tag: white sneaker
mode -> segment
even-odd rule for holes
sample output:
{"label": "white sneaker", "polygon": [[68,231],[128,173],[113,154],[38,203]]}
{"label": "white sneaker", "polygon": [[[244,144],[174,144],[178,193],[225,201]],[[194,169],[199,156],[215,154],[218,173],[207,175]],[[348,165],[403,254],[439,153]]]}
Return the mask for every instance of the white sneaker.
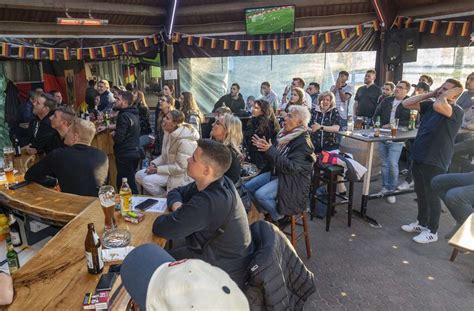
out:
{"label": "white sneaker", "polygon": [[409,183],[406,181],[405,181],[396,188],[399,190],[405,190],[412,189],[414,186],[414,181],[413,181],[410,183]]}
{"label": "white sneaker", "polygon": [[418,221],[414,222],[407,225],[402,225],[401,228],[403,231],[411,233],[420,233],[423,231],[429,230],[427,228],[420,225]]}
{"label": "white sneaker", "polygon": [[386,202],[391,203],[389,204],[393,204],[397,201],[396,200],[395,196],[389,196],[385,198]]}
{"label": "white sneaker", "polygon": [[421,244],[425,244],[438,241],[438,234],[436,233],[434,234],[432,233],[428,230],[424,230],[418,235],[414,237],[413,238],[414,241]]}
{"label": "white sneaker", "polygon": [[379,196],[383,197],[388,191],[389,193],[389,190],[383,187],[382,188],[379,192],[378,192],[373,195],[378,196]]}

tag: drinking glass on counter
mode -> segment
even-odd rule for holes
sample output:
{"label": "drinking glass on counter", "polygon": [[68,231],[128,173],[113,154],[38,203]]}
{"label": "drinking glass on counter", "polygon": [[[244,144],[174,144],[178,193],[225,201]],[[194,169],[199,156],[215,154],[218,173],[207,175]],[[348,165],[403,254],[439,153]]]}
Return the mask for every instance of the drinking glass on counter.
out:
{"label": "drinking glass on counter", "polygon": [[397,132],[399,123],[399,119],[397,117],[396,119],[392,119],[390,123],[391,130],[391,134],[392,138],[396,137],[397,136]]}
{"label": "drinking glass on counter", "polygon": [[5,186],[8,188],[9,186],[10,185],[15,183],[14,170],[13,160],[14,158],[14,151],[13,147],[9,146],[3,148],[4,159],[4,163],[3,168],[5,174],[6,180]]}
{"label": "drinking glass on counter", "polygon": [[98,196],[104,213],[105,221],[104,220],[105,226],[106,231],[116,228],[116,223],[114,215],[116,202],[115,201],[116,194],[115,189],[110,185],[100,187]]}

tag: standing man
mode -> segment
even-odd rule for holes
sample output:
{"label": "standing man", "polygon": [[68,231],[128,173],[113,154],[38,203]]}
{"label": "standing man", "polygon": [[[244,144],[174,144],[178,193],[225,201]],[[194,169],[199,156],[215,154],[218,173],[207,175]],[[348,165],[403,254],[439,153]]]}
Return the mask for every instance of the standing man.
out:
{"label": "standing man", "polygon": [[[354,109],[354,115],[361,117],[365,117],[372,118],[377,107],[377,101],[380,96],[382,92],[381,88],[374,83],[376,78],[376,71],[371,69],[366,72],[364,79],[364,86],[359,87],[357,91],[355,96]],[[410,86],[408,83],[408,89]]]}
{"label": "standing man", "polygon": [[[303,90],[305,90],[305,82],[303,78],[298,77],[294,77],[291,84],[285,88],[282,98],[282,103],[280,109],[285,110],[290,99],[290,98],[293,88],[298,87],[302,89]],[[311,96],[306,92],[304,92],[304,99],[303,104],[310,109],[311,109],[312,101]]]}
{"label": "standing man", "polygon": [[106,80],[102,80],[98,82],[97,86],[97,90],[100,95],[100,103],[97,110],[102,111],[109,110],[112,108],[114,101],[114,97],[110,90],[109,82]]}
{"label": "standing man", "polygon": [[116,160],[117,174],[116,187],[120,189],[122,182],[122,178],[126,177],[127,179],[133,194],[138,194],[137,187],[135,181],[135,173],[137,169],[140,158],[140,143],[139,145],[140,128],[139,113],[137,108],[133,106],[133,93],[126,91],[118,91],[118,95],[115,99],[115,103],[114,107],[119,111],[117,118],[115,130],[113,133],[114,147],[114,151]]}
{"label": "standing man", "polygon": [[25,179],[41,183],[47,186],[55,186],[57,182],[63,192],[86,196],[90,196],[97,197],[99,188],[106,183],[108,172],[108,160],[107,156],[104,152],[90,146],[96,131],[95,126],[92,122],[76,118],[72,122],[65,136],[65,144],[69,147],[54,150],[39,162],[34,165],[26,172]]}
{"label": "standing man", "polygon": [[279,108],[280,104],[278,96],[272,89],[270,82],[265,81],[261,83],[261,93],[262,97],[260,99],[267,101],[271,106],[274,110],[275,114],[278,108]]}
{"label": "standing man", "polygon": [[86,90],[85,100],[87,104],[88,108],[88,111],[91,112],[95,110],[96,109],[95,104],[95,100],[96,96],[101,96],[95,87],[96,85],[96,81],[92,79],[88,81],[88,86]]}
{"label": "standing man", "polygon": [[[420,233],[412,239],[418,243],[429,243],[438,241],[438,230],[441,206],[439,197],[433,191],[431,184],[433,178],[446,172],[449,166],[453,153],[454,139],[461,125],[463,117],[463,109],[455,103],[463,89],[461,83],[454,79],[447,79],[441,87],[429,93],[408,98],[402,103],[405,108],[418,110],[423,118],[414,143],[412,152],[413,166],[413,175],[418,202],[418,212],[417,221],[401,227],[405,232]],[[435,102],[429,99],[435,96]]]}
{"label": "standing man", "polygon": [[235,83],[232,83],[230,93],[223,96],[217,101],[214,107],[212,112],[214,112],[219,108],[225,106],[229,107],[234,114],[244,111],[245,111],[245,102],[242,95],[240,93],[240,88],[239,84]]}
{"label": "standing man", "polygon": [[247,279],[247,268],[252,250],[251,237],[245,209],[232,181],[223,175],[231,165],[231,152],[224,144],[208,139],[198,140],[198,146],[193,155],[188,160],[187,174],[196,181],[168,192],[167,200],[168,207],[172,212],[158,217],[153,224],[153,233],[167,239],[175,239],[186,238],[185,246],[173,250],[169,253],[178,260],[195,258],[200,259],[224,270],[241,288]]}
{"label": "standing man", "polygon": [[[410,110],[401,105],[402,101],[407,98],[407,95],[410,88],[410,82],[402,80],[397,85],[395,89],[394,96],[386,97],[380,104],[375,111],[373,118],[380,117],[381,122],[380,123],[383,128],[389,128],[392,121],[399,118],[399,126],[407,126],[410,118]],[[381,164],[382,188],[380,192],[381,195],[397,190],[399,170],[398,164],[401,152],[403,148],[403,142],[397,142],[388,141],[379,143],[379,152]],[[389,196],[385,199],[392,204],[396,202],[395,196]]]}
{"label": "standing man", "polygon": [[347,121],[349,102],[351,97],[353,93],[353,87],[349,84],[346,83],[349,77],[349,73],[346,71],[340,71],[336,80],[336,84],[331,87],[330,90],[335,96],[336,102],[336,106],[339,111],[341,118],[341,131],[347,130]]}
{"label": "standing man", "polygon": [[318,98],[320,94],[320,86],[319,84],[315,82],[311,82],[306,90],[306,92],[310,95],[311,99],[311,109],[315,109],[315,108],[318,104]]}

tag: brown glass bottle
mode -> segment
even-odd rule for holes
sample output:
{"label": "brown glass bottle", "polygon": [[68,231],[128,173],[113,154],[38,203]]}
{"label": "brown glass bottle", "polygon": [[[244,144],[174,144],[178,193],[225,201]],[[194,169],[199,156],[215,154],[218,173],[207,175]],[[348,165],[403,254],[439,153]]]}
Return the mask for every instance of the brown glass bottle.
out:
{"label": "brown glass bottle", "polygon": [[88,223],[88,230],[87,235],[85,241],[85,255],[87,264],[88,272],[92,274],[98,274],[102,272],[104,265],[102,254],[102,246],[99,238],[95,230],[93,223]]}

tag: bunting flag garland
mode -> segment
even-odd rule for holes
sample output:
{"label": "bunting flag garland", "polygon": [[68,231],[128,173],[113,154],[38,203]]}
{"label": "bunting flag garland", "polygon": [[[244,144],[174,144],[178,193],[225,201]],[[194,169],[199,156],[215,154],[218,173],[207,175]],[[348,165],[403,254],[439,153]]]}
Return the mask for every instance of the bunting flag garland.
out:
{"label": "bunting flag garland", "polygon": [[356,35],[358,36],[362,36],[363,32],[363,27],[365,26],[361,25],[357,25],[356,30]]}
{"label": "bunting flag garland", "polygon": [[330,44],[331,42],[331,34],[330,32],[326,32],[325,35],[325,42],[326,44]]}
{"label": "bunting flag garland", "polygon": [[311,38],[311,42],[313,46],[317,46],[318,42],[318,35],[312,35]]}
{"label": "bunting flag garland", "polygon": [[374,20],[372,23],[373,28],[375,32],[381,31],[380,30],[380,25],[378,20]]}
{"label": "bunting flag garland", "polygon": [[114,56],[118,56],[119,54],[118,46],[116,45],[112,45],[113,54]]}
{"label": "bunting flag garland", "polygon": [[279,48],[279,40],[277,39],[273,39],[272,42],[273,50],[278,50]]}
{"label": "bunting flag garland", "polygon": [[403,16],[398,16],[395,18],[394,25],[398,28],[400,28],[402,24],[403,20]]}
{"label": "bunting flag garland", "polygon": [[261,52],[265,51],[265,42],[264,40],[260,40],[259,43],[259,51]]}
{"label": "bunting flag garland", "polygon": [[4,57],[9,57],[10,55],[10,45],[7,43],[2,43],[2,54],[0,54]]}
{"label": "bunting flag garland", "polygon": [[421,20],[419,26],[419,32],[424,33],[426,30],[428,21],[426,20]]}
{"label": "bunting flag garland", "polygon": [[228,50],[229,48],[229,42],[230,44],[229,40],[225,39],[223,43],[223,48],[224,50]]}
{"label": "bunting flag garland", "polygon": [[68,48],[64,48],[66,49],[63,49],[63,56],[64,60],[70,60],[70,52]]}
{"label": "bunting flag garland", "polygon": [[343,28],[345,29],[341,29],[340,32],[342,40],[344,40],[348,37],[348,33],[347,29]]}
{"label": "bunting flag garland", "polygon": [[101,54],[102,58],[108,57],[107,56],[107,54],[106,47],[101,47],[100,50],[101,50]]}
{"label": "bunting flag garland", "polygon": [[[172,37],[172,43],[179,43],[181,40],[181,33],[174,33]],[[155,44],[156,44],[159,42],[156,40]],[[154,37],[156,36],[157,39],[157,35],[154,36]]]}
{"label": "bunting flag garland", "polygon": [[51,60],[51,61],[56,59],[56,53],[55,49],[51,48],[49,49],[48,50],[49,60]]}
{"label": "bunting flag garland", "polygon": [[439,21],[434,21],[432,22],[432,26],[430,32],[432,34],[433,34],[437,33],[439,25]]}
{"label": "bunting flag garland", "polygon": [[144,47],[148,48],[150,46],[149,39],[148,37],[144,37],[143,40]]}
{"label": "bunting flag garland", "polygon": [[253,42],[252,40],[248,40],[247,43],[247,51],[252,51],[253,49]]}
{"label": "bunting flag garland", "polygon": [[133,44],[135,51],[139,51],[140,47],[139,45],[139,41],[137,40],[133,40]]}
{"label": "bunting flag garland", "polygon": [[[157,34],[153,34],[152,38],[153,40],[153,42],[156,46],[159,42],[158,36]],[[179,41],[175,42],[178,43],[179,43]],[[177,36],[179,35],[181,34],[177,34]]]}
{"label": "bunting flag garland", "polygon": [[89,52],[89,55],[90,59],[95,59],[96,57],[95,51],[94,48],[88,48]]}
{"label": "bunting flag garland", "polygon": [[76,59],[78,60],[82,60],[83,58],[83,49],[79,48],[77,49],[76,50]]}
{"label": "bunting flag garland", "polygon": [[41,58],[41,49],[38,47],[34,47],[33,59],[34,58],[36,60],[40,60]]}
{"label": "bunting flag garland", "polygon": [[455,25],[454,22],[450,22],[452,21],[448,22],[448,26],[446,32],[446,36],[452,36],[454,32]]}
{"label": "bunting flag garland", "polygon": [[19,46],[18,49],[18,58],[23,59],[25,58],[26,52],[26,48],[23,46]]}
{"label": "bunting flag garland", "polygon": [[469,34],[469,26],[470,22],[463,22],[463,24],[462,28],[461,33],[460,35],[464,37],[464,36],[468,36]]}
{"label": "bunting flag garland", "polygon": [[240,40],[236,40],[234,45],[234,49],[235,51],[239,51],[240,50],[240,46],[241,46]]}
{"label": "bunting flag garland", "polygon": [[187,40],[187,44],[188,46],[193,44],[193,36],[188,36]]}
{"label": "bunting flag garland", "polygon": [[217,47],[217,39],[213,39],[215,38],[211,39],[211,48],[214,49]]}
{"label": "bunting flag garland", "polygon": [[198,47],[203,47],[204,43],[204,38],[203,37],[199,37],[198,40]]}
{"label": "bunting flag garland", "polygon": [[286,38],[285,41],[285,47],[287,50],[291,49],[291,40],[290,38]]}
{"label": "bunting flag garland", "polygon": [[128,53],[129,51],[129,47],[127,42],[126,42],[122,44],[123,50],[124,53]]}
{"label": "bunting flag garland", "polygon": [[299,37],[298,40],[298,48],[304,48],[305,44],[304,39],[304,37]]}
{"label": "bunting flag garland", "polygon": [[405,22],[405,28],[409,28],[411,27],[414,20],[413,17],[409,17]]}

